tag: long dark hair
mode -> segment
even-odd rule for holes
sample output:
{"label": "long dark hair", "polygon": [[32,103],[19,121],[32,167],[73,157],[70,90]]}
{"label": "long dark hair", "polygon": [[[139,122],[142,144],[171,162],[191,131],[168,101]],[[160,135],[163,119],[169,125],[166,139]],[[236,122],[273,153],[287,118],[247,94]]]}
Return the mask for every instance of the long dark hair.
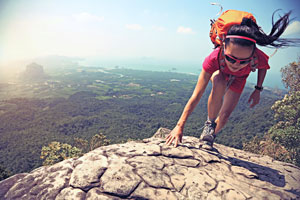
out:
{"label": "long dark hair", "polygon": [[[248,18],[244,18],[240,25],[233,25],[228,31],[227,35],[236,35],[245,36],[254,39],[258,45],[263,46],[279,48],[279,47],[300,46],[300,38],[279,38],[283,33],[286,29],[290,22],[290,18],[291,11],[285,14],[281,17],[274,23],[274,16],[278,9],[272,14],[272,27],[271,32],[267,35],[255,22]],[[248,40],[241,39],[235,38],[228,38],[224,40],[226,45],[230,42],[243,46],[250,46],[254,44],[254,43]]]}

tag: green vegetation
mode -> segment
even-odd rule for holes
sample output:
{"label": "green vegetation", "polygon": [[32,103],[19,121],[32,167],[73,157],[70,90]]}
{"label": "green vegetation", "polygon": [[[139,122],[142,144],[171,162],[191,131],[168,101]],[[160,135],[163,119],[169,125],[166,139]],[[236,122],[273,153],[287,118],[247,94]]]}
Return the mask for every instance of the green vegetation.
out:
{"label": "green vegetation", "polygon": [[[13,173],[27,172],[42,165],[44,161],[40,159],[42,147],[49,147],[44,151],[57,160],[70,157],[80,152],[84,152],[106,143],[91,142],[96,133],[101,133],[105,138],[100,135],[98,139],[113,144],[131,140],[138,140],[150,137],[161,127],[172,129],[176,123],[197,82],[197,76],[177,73],[142,71],[123,69],[105,70],[98,68],[87,68],[83,70],[63,69],[55,75],[50,74],[51,79],[43,82],[20,82],[13,85],[4,85],[0,93],[0,165]],[[248,141],[257,135],[261,137],[276,122],[272,119],[274,114],[270,108],[274,102],[282,97],[267,89],[262,93],[261,102],[255,109],[250,109],[247,101],[253,89],[246,87],[240,101],[229,122],[217,138],[218,143],[242,149],[242,144]],[[204,122],[207,116],[207,100],[211,86],[209,85],[201,100],[186,124],[184,135],[199,137]],[[61,153],[50,153],[51,148],[55,150],[59,146]],[[32,93],[32,88],[37,88],[36,93]],[[55,141],[55,145],[48,146]],[[98,87],[89,87],[93,85]]]}
{"label": "green vegetation", "polygon": [[62,144],[59,142],[53,141],[55,142],[51,142],[48,146],[44,146],[42,149],[41,156],[40,158],[44,160],[43,163],[43,165],[52,165],[59,162],[64,160],[67,159],[81,156],[82,154],[81,149],[79,149],[68,144]]}
{"label": "green vegetation", "polygon": [[283,161],[290,162],[299,166],[300,166],[300,145],[299,147],[300,139],[300,72],[300,57],[297,62],[293,62],[288,65],[281,70],[283,79],[285,86],[289,89],[289,93],[285,95],[283,99],[275,102],[272,108],[276,122],[268,131],[262,139],[256,138],[249,142],[244,145],[244,149],[257,153],[268,155],[276,159]]}
{"label": "green vegetation", "polygon": [[110,140],[106,139],[106,136],[101,133],[94,135],[88,143],[88,141],[81,138],[75,138],[75,146],[82,150],[83,153],[86,153],[95,149],[102,146],[106,146],[110,144]]}
{"label": "green vegetation", "polygon": [[0,165],[0,181],[5,179],[11,176],[12,175],[11,172],[7,171],[4,167]]}
{"label": "green vegetation", "polygon": [[60,142],[54,141],[47,145],[49,146],[43,146],[42,149],[40,158],[43,160],[43,165],[52,165],[66,159],[83,156],[83,154],[93,150],[99,147],[109,145],[110,141],[106,139],[106,136],[105,136],[101,133],[95,135],[91,138],[90,142],[81,138],[75,138],[75,147],[74,147],[69,144],[65,144],[67,143],[61,144]]}

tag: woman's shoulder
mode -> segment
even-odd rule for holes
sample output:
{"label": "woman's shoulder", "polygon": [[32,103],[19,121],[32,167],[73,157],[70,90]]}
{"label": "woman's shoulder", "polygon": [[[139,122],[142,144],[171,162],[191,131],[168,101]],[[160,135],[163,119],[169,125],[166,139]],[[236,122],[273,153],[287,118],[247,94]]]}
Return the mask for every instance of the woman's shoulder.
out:
{"label": "woman's shoulder", "polygon": [[218,47],[212,51],[207,57],[211,60],[213,60],[217,61],[219,52],[220,51],[220,47]]}
{"label": "woman's shoulder", "polygon": [[217,48],[213,50],[205,59],[203,63],[203,69],[207,72],[211,74],[217,70],[219,69],[218,59],[218,55],[220,48]]}
{"label": "woman's shoulder", "polygon": [[257,56],[258,60],[258,68],[261,69],[259,68],[264,68],[269,69],[270,67],[268,63],[269,58],[270,57],[261,50],[257,48],[256,47],[256,51],[255,52]]}
{"label": "woman's shoulder", "polygon": [[258,48],[256,48],[255,52],[259,59],[259,60],[263,60],[268,61],[269,57],[268,55],[263,52],[263,51]]}

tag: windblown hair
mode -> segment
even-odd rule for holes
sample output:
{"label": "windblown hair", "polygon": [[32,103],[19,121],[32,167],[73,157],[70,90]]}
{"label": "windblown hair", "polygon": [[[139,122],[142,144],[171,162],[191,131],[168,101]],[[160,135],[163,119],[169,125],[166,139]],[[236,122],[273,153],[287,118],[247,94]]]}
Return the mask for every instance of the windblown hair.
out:
{"label": "windblown hair", "polygon": [[[245,17],[240,25],[233,25],[228,31],[227,35],[236,35],[245,36],[254,39],[258,45],[263,46],[279,48],[279,47],[300,46],[300,38],[279,38],[283,33],[286,29],[290,22],[289,16],[290,18],[291,11],[287,13],[283,16],[278,19],[274,25],[274,16],[277,10],[272,14],[272,27],[271,32],[267,35],[255,22]],[[230,42],[243,46],[250,46],[254,44],[254,43],[248,40],[241,39],[237,38],[225,38],[225,46]]]}

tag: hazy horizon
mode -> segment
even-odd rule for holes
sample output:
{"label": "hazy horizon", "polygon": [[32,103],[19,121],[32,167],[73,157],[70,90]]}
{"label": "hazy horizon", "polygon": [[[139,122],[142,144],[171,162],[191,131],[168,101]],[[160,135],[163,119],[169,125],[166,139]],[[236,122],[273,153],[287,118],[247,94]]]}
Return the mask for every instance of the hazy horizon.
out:
{"label": "hazy horizon", "polygon": [[[202,1],[190,0],[186,1],[172,0],[159,1],[133,0],[124,1],[120,0],[107,1],[103,0],[72,1],[66,0],[2,0],[0,6],[0,77],[4,77],[7,73],[12,74],[24,69],[27,62],[49,56],[56,55],[70,57],[76,60],[82,58],[87,65],[106,66],[123,66],[129,68],[140,68],[144,70],[165,70],[158,68],[175,68],[179,71],[197,73],[201,71],[203,59],[213,50],[213,46],[209,38],[210,20],[219,17],[216,15],[220,10],[219,6],[210,5],[210,1]],[[278,0],[250,1],[221,0],[217,2],[223,6],[223,11],[230,9],[244,10],[253,13],[258,23],[266,33],[270,32],[272,21],[272,15],[275,10],[282,9],[275,15],[275,19],[292,9],[292,20],[283,37],[300,37],[300,1],[292,0],[282,1]],[[268,72],[265,83],[274,87],[282,88],[280,69],[290,63],[297,60],[300,55],[300,47],[281,48],[269,61],[271,68]],[[261,48],[267,55],[271,55],[275,49]],[[248,80],[256,82],[253,73]]]}
{"label": "hazy horizon", "polygon": [[[191,74],[198,76],[202,69],[202,61],[198,62],[187,62],[183,61],[179,62],[173,62],[169,60],[160,60],[152,58],[110,59],[112,60],[97,58],[89,59],[70,57],[52,55],[50,56],[42,57],[34,59],[22,60],[18,62],[11,63],[11,67],[14,72],[10,69],[6,69],[0,66],[0,82],[6,82],[10,80],[15,79],[18,74],[25,71],[26,66],[34,62],[43,66],[46,73],[62,67],[78,68],[91,67],[97,67],[111,69],[118,67],[119,68],[124,68],[136,70],[157,71],[171,72]],[[281,73],[269,71],[264,83],[264,86],[271,88],[280,89],[285,89],[283,84],[281,80]],[[247,84],[255,84],[256,80],[257,73],[251,73],[247,81]]]}

